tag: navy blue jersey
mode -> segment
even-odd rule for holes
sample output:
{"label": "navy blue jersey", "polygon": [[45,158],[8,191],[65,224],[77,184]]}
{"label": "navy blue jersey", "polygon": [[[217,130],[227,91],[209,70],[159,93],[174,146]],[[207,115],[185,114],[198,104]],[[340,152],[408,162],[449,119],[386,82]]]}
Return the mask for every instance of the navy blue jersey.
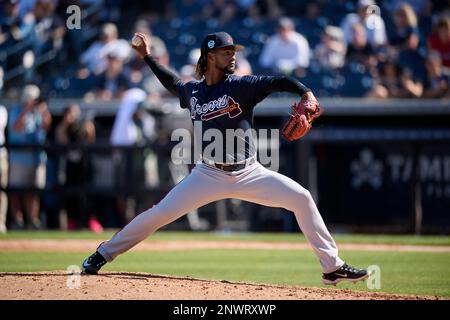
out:
{"label": "navy blue jersey", "polygon": [[[193,81],[186,83],[179,83],[177,87],[179,95],[181,107],[189,110],[193,123],[201,122],[202,151],[211,145],[211,152],[205,152],[204,157],[214,156],[214,162],[231,163],[242,161],[256,154],[256,146],[252,131],[253,125],[253,108],[271,92],[266,91],[270,83],[267,77],[258,76],[247,76],[241,77],[233,75],[227,75],[224,79],[216,84],[209,86],[204,79],[200,81]],[[216,141],[217,135],[212,129],[218,129],[222,136],[222,141]],[[219,148],[212,147],[221,145],[222,154],[218,154]]]}
{"label": "navy blue jersey", "polygon": [[[161,82],[170,92],[179,97],[181,107],[189,110],[194,126],[195,139],[201,139],[202,155],[210,160],[221,163],[234,163],[242,161],[255,155],[256,151],[255,137],[252,131],[253,125],[253,110],[256,104],[273,92],[291,92],[301,95],[310,90],[295,79],[279,76],[245,76],[225,75],[222,80],[213,85],[207,85],[205,79],[184,83],[172,72],[159,64],[152,57],[148,56],[144,59]],[[201,123],[201,132],[195,131]]]}

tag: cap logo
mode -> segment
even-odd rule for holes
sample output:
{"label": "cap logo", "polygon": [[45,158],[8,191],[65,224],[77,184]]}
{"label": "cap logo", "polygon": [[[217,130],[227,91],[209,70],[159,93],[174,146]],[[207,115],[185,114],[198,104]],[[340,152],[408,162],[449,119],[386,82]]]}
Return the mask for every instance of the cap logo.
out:
{"label": "cap logo", "polygon": [[214,40],[210,40],[207,45],[208,45],[209,50],[210,49],[214,48],[215,44],[215,41]]}

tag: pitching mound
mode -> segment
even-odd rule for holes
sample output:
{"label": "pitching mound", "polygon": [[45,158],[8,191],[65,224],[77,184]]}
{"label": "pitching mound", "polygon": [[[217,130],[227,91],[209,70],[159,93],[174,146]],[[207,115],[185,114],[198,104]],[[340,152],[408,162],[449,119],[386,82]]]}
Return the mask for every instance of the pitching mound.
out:
{"label": "pitching mound", "polygon": [[316,300],[320,299],[333,300],[361,300],[421,300],[440,299],[443,297],[431,296],[417,296],[346,290],[322,288],[312,288],[297,286],[288,286],[208,280],[156,275],[144,273],[106,272],[96,276],[81,275],[79,288],[71,289],[67,286],[77,284],[66,272],[61,271],[57,272],[15,273],[0,273],[0,299],[36,299],[40,300],[81,299],[98,300],[102,299],[167,300],[207,300],[211,299],[224,300]]}

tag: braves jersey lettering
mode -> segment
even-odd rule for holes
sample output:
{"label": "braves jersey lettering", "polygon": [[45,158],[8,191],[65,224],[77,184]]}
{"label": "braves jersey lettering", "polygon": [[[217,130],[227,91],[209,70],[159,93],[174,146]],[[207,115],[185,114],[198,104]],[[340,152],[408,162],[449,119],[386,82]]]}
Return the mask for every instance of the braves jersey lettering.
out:
{"label": "braves jersey lettering", "polygon": [[242,109],[240,108],[238,103],[235,102],[233,98],[225,95],[217,100],[211,101],[202,105],[195,103],[199,100],[193,96],[191,99],[191,119],[195,119],[196,115],[200,115],[201,121],[208,121],[215,118],[228,114],[229,118],[234,118],[242,113]]}
{"label": "braves jersey lettering", "polygon": [[212,101],[202,104],[202,105],[197,103],[199,99],[195,97],[191,97],[190,101],[191,117],[194,120],[196,115],[201,115],[206,113],[209,111],[214,111],[215,109],[219,109],[223,108],[228,105],[227,104],[227,95],[224,95],[224,96]]}
{"label": "braves jersey lettering", "polygon": [[[212,86],[208,86],[204,80],[198,81],[192,81],[181,85],[178,89],[182,108],[189,108],[192,122],[202,121],[202,137],[208,129],[217,129],[223,133],[223,137],[226,138],[226,129],[232,129],[238,132],[245,132],[253,127],[253,109],[258,102],[267,96],[266,90],[268,83],[268,77],[247,76],[241,77],[233,75],[226,75],[223,80]],[[246,142],[235,149],[230,153],[225,152],[226,148],[226,141],[223,141],[223,159],[213,159],[221,163],[229,163],[240,162],[256,154],[255,142],[252,137],[236,138]],[[210,142],[208,141],[202,141],[202,154]]]}

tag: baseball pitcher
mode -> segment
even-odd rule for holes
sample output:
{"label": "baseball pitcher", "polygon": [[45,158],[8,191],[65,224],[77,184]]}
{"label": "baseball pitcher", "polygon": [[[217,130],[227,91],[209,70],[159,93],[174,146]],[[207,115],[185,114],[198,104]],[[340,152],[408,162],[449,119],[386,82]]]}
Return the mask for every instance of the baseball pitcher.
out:
{"label": "baseball pitcher", "polygon": [[[86,274],[96,274],[105,263],[113,261],[118,255],[125,252],[159,229],[195,209],[214,201],[230,198],[236,198],[272,207],[281,207],[294,213],[299,226],[312,247],[320,262],[323,272],[322,280],[324,284],[336,284],[342,281],[356,282],[365,279],[369,276],[367,270],[354,268],[339,258],[337,247],[325,224],[309,191],[290,178],[265,168],[256,159],[255,142],[251,134],[237,138],[242,140],[237,148],[226,148],[227,140],[223,141],[223,152],[217,152],[213,155],[206,152],[209,141],[203,141],[201,158],[190,174],[170,191],[158,204],[136,216],[133,220],[109,240],[102,243],[95,252],[83,262],[82,268]],[[235,52],[244,48],[234,43],[232,38],[227,32],[217,32],[207,36],[202,43],[201,54],[197,64],[197,75],[199,79],[184,83],[173,73],[154,59],[150,50],[149,38],[144,34],[137,32],[133,38],[132,46],[140,57],[145,61],[167,90],[179,98],[181,107],[189,110],[193,123],[201,123],[202,136],[209,129],[219,130],[225,138],[227,129],[231,129],[246,132],[253,128],[253,111],[255,106],[273,92],[288,92],[298,94],[301,100],[293,105],[291,115],[283,129],[282,134],[289,141],[298,140],[310,130],[313,120],[320,115],[320,106],[311,90],[295,79],[283,76],[233,76],[236,61]]]}

